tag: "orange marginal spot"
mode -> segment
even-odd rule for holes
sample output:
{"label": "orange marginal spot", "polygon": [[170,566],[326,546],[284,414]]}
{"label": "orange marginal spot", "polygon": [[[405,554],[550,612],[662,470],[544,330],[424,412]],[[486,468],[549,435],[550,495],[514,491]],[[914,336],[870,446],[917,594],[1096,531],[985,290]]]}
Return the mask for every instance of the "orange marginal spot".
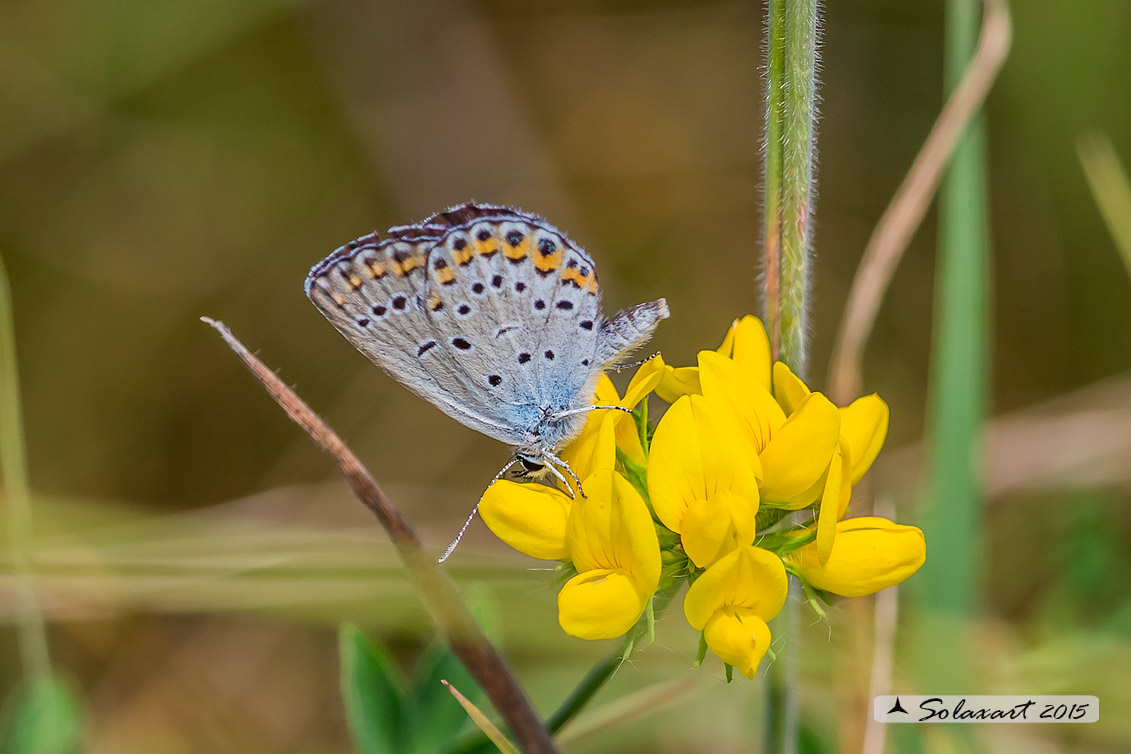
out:
{"label": "orange marginal spot", "polygon": [[564,251],[560,248],[553,253],[547,256],[539,254],[534,261],[536,269],[543,272],[551,272],[557,269],[562,263],[564,256]]}
{"label": "orange marginal spot", "polygon": [[[438,293],[432,292],[429,297],[427,304],[431,311],[438,311],[442,305],[442,300]],[[451,274],[450,270],[446,271]]]}
{"label": "orange marginal spot", "polygon": [[474,250],[469,247],[465,246],[462,248],[456,249],[453,253],[454,260],[457,264],[462,266],[467,264],[472,258],[474,254]]}
{"label": "orange marginal spot", "polygon": [[498,252],[499,248],[497,242],[492,238],[487,241],[474,241],[474,250],[477,255],[489,257]]}
{"label": "orange marginal spot", "polygon": [[507,258],[516,262],[524,259],[529,255],[531,242],[530,236],[526,236],[518,245],[512,247],[508,243],[504,249],[504,253]]}
{"label": "orange marginal spot", "polygon": [[436,279],[440,283],[445,285],[451,283],[455,278],[455,274],[451,267],[445,266],[446,267],[439,268],[439,267],[434,270]]}
{"label": "orange marginal spot", "polygon": [[598,284],[595,272],[590,274],[588,277],[588,292],[591,294],[597,294],[598,290]]}
{"label": "orange marginal spot", "polygon": [[404,274],[409,274],[413,270],[424,266],[424,259],[423,255],[417,255],[415,256],[411,256],[407,258],[401,263],[402,269]]}
{"label": "orange marginal spot", "polygon": [[368,268],[371,273],[373,278],[379,279],[384,277],[387,274],[384,266],[378,262],[374,261],[368,265]]}
{"label": "orange marginal spot", "polygon": [[346,299],[338,294],[334,293],[332,297],[335,303],[339,307],[343,307],[346,303]]}
{"label": "orange marginal spot", "polygon": [[362,284],[362,278],[356,274],[351,274],[349,278],[349,284],[351,289],[355,291],[361,288]]}
{"label": "orange marginal spot", "polygon": [[565,282],[572,283],[575,288],[580,288],[585,284],[587,279],[586,276],[582,276],[576,268],[572,267],[566,269],[561,275],[560,279]]}

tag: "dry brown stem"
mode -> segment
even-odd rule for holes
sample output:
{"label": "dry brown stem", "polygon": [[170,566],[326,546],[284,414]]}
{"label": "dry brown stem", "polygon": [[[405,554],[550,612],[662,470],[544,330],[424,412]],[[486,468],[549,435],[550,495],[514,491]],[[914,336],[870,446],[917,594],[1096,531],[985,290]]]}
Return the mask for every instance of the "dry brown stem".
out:
{"label": "dry brown stem", "polygon": [[985,0],[985,15],[976,51],[961,81],[949,98],[903,181],[878,223],[865,250],[849,293],[830,368],[829,382],[831,398],[840,405],[846,404],[860,391],[862,350],[874,326],[877,313],[898,262],[923,218],[940,182],[945,167],[967,125],[979,110],[999,72],[1009,50],[1011,38],[1010,16],[1005,0]]}
{"label": "dry brown stem", "polygon": [[528,754],[556,754],[557,750],[516,680],[470,614],[455,587],[432,558],[424,551],[416,534],[370,473],[332,429],[309,408],[300,398],[237,339],[223,323],[204,317],[203,321],[215,328],[230,347],[293,421],[303,428],[317,444],[334,457],[354,494],[377,518],[390,537],[422,601],[445,636],[453,652],[479,684],[510,727],[522,750]]}

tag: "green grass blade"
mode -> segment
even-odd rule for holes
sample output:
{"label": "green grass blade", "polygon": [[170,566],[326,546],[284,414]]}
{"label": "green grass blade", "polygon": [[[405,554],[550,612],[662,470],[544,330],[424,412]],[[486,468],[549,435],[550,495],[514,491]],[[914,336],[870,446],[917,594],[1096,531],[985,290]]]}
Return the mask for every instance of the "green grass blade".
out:
{"label": "green grass blade", "polygon": [[1122,165],[1109,137],[1105,134],[1091,133],[1081,138],[1078,143],[1078,154],[1091,191],[1129,274],[1131,274],[1131,179]]}
{"label": "green grass blade", "polygon": [[32,679],[46,679],[50,673],[49,657],[45,629],[31,578],[30,544],[31,534],[31,509],[17,364],[14,321],[11,293],[6,270],[0,257],[0,477],[4,479],[3,487],[9,544],[14,570],[17,576],[18,632],[19,649],[25,672]]}
{"label": "green grass blade", "polygon": [[[940,195],[935,327],[931,361],[928,444],[931,448],[926,494],[918,523],[926,534],[929,556],[920,573],[910,582],[915,630],[913,636],[915,685],[926,693],[976,693],[968,687],[972,672],[966,656],[963,632],[976,608],[982,564],[982,498],[978,473],[980,431],[985,411],[988,380],[989,236],[984,122],[980,114],[972,120],[954,153]],[[945,74],[948,93],[957,85],[975,49],[983,4],[977,0],[947,0]],[[911,731],[897,731],[898,751],[921,751],[922,739]]]}

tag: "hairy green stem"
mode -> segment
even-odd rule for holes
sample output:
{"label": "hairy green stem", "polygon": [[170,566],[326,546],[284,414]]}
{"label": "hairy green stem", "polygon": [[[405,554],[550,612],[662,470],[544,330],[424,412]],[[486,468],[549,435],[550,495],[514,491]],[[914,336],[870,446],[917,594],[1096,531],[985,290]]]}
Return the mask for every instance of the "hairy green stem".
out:
{"label": "hairy green stem", "polygon": [[779,357],[803,380],[807,375],[807,296],[809,284],[811,225],[815,155],[815,81],[818,11],[818,0],[791,0],[785,7],[783,51],[784,60],[782,88],[783,100],[781,131],[781,208],[779,285],[780,291]]}
{"label": "hairy green stem", "polygon": [[[767,0],[767,51],[764,251],[766,320],[774,357],[786,363],[802,380],[807,377],[808,361],[807,342],[809,273],[815,161],[815,101],[817,36],[819,4],[816,0]],[[793,754],[798,748],[799,714],[798,692],[800,625],[798,610],[802,600],[797,580],[790,583],[790,597],[775,622],[774,632],[787,638],[783,650],[769,667],[766,692],[765,751],[774,754]]]}
{"label": "hairy green stem", "polygon": [[781,225],[782,131],[784,107],[784,32],[785,0],[767,0],[766,89],[764,164],[763,272],[765,289],[764,304],[764,319],[770,340],[772,354],[776,358],[780,349],[780,289]]}
{"label": "hairy green stem", "polygon": [[30,550],[32,520],[16,355],[14,321],[9,283],[3,261],[0,257],[0,476],[4,481],[9,546],[16,582],[19,650],[25,673],[29,679],[45,678],[51,673],[44,620],[34,591]]}

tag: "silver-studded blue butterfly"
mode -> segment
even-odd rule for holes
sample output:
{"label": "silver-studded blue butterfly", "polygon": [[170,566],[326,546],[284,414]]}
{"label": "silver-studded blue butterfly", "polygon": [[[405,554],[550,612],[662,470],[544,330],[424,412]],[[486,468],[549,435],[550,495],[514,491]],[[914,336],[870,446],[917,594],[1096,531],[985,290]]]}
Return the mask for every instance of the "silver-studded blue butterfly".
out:
{"label": "silver-studded blue butterfly", "polygon": [[596,270],[591,257],[543,218],[506,207],[468,203],[448,209],[416,224],[390,228],[384,240],[375,232],[345,244],[312,268],[305,282],[306,295],[346,339],[385,372],[456,420],[517,449],[504,471],[518,461],[529,470],[544,466],[561,479],[555,465],[570,470],[554,452],[580,432],[593,405],[594,388],[600,375],[650,338],[659,321],[670,315],[664,299],[631,307],[609,318],[602,316]]}

